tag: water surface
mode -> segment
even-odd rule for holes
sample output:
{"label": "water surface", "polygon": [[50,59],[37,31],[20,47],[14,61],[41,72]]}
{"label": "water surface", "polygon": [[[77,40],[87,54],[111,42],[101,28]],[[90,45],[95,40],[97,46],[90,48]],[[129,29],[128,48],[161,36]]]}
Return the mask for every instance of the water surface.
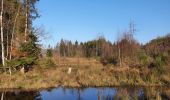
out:
{"label": "water surface", "polygon": [[48,89],[37,91],[19,91],[19,90],[8,92],[10,91],[1,91],[1,98],[3,98],[3,100],[123,100],[151,100],[149,99],[157,100],[155,99],[159,100],[160,98],[164,100],[170,100],[170,88],[168,87],[150,87],[144,88],[140,87],[136,88],[122,87],[111,87],[95,88],[91,87],[85,88],[69,88],[57,87],[59,88]]}

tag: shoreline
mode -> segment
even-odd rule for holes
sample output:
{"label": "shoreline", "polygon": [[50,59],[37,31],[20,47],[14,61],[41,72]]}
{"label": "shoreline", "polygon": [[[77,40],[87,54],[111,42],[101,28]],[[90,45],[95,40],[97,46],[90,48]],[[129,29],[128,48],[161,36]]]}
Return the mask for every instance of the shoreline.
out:
{"label": "shoreline", "polygon": [[63,87],[75,88],[92,87],[170,87],[170,79],[169,74],[167,75],[159,76],[159,77],[154,74],[149,74],[148,76],[142,75],[139,73],[137,73],[136,69],[124,70],[121,71],[116,68],[103,66],[77,67],[71,67],[75,70],[72,70],[71,74],[67,73],[69,67],[60,67],[42,68],[39,66],[35,66],[33,69],[24,74],[20,73],[21,72],[16,72],[11,75],[3,73],[0,77],[0,90],[9,90],[13,89],[18,90],[35,90],[52,88]]}
{"label": "shoreline", "polygon": [[24,91],[25,92],[37,91],[41,91],[51,89],[56,89],[61,87],[62,88],[68,88],[72,89],[75,88],[79,89],[90,88],[156,88],[154,87],[159,88],[170,88],[170,86],[165,86],[155,85],[141,86],[143,85],[138,86],[140,85],[133,86],[129,85],[125,86],[84,86],[86,87],[82,86],[78,87],[72,86],[60,86],[60,85],[56,87],[52,87],[40,88],[0,88],[0,92],[12,92],[16,91],[20,92]]}

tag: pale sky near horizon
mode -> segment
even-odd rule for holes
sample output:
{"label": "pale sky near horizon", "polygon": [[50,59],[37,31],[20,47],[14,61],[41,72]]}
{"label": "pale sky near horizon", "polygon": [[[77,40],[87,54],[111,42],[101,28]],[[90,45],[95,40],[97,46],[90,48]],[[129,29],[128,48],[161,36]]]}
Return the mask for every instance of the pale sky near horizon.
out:
{"label": "pale sky near horizon", "polygon": [[113,42],[116,40],[118,31],[125,31],[128,27],[130,20],[132,20],[135,22],[137,31],[134,37],[141,43],[145,43],[152,39],[157,37],[162,36],[170,32],[170,0],[41,0],[37,5],[37,7],[41,16],[40,18],[34,21],[34,26],[38,27],[43,26],[48,34],[49,38],[41,41],[44,46],[50,45],[49,44],[53,46],[63,38],[64,39],[75,41],[75,40],[82,41],[82,42],[94,39],[97,37],[98,33],[102,33],[106,39]]}

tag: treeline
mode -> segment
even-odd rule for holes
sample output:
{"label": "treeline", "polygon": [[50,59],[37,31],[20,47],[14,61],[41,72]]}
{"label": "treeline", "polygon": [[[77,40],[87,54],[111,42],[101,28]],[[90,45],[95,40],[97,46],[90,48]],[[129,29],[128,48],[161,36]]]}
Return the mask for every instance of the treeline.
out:
{"label": "treeline", "polygon": [[77,41],[75,41],[75,43],[70,42],[72,41],[64,40],[62,39],[60,42],[60,44],[56,46],[55,51],[59,53],[60,51],[60,55],[64,57],[72,57],[76,56],[87,57],[95,57],[103,55],[103,54],[106,44],[109,44],[111,46],[112,44],[103,37],[101,35],[98,40],[94,40],[86,42],[82,43],[84,42],[80,42],[80,43]]}
{"label": "treeline", "polygon": [[130,27],[129,26],[129,30],[120,34],[119,33],[119,37],[116,42],[112,43],[104,38],[104,36],[99,36],[98,39],[86,42],[80,42],[79,44],[77,40],[74,44],[68,40],[64,40],[62,39],[56,46],[53,51],[57,56],[66,57],[93,57],[99,59],[104,65],[109,64],[113,64],[119,66],[137,67],[141,67],[145,66],[148,68],[155,68],[159,69],[159,72],[163,72],[163,69],[170,64],[170,36],[169,34],[166,36],[151,40],[151,41],[144,45],[140,44],[134,37],[134,28]]}
{"label": "treeline", "polygon": [[122,65],[123,63],[134,64],[134,62],[127,61],[130,59],[133,59],[133,61],[137,60],[137,55],[141,49],[141,45],[135,40],[133,36],[135,31],[134,32],[134,27],[130,27],[134,24],[132,22],[129,27],[128,31],[124,32],[121,34],[120,35],[116,42],[112,43],[104,38],[104,36],[98,36],[96,40],[88,41],[83,43],[83,42],[78,43],[78,41],[75,41],[75,43],[73,43],[70,41],[61,39],[60,43],[58,43],[54,49],[55,54],[57,54],[63,57],[93,57],[100,58],[101,62],[104,64],[112,63],[113,64],[118,64]]}
{"label": "treeline", "polygon": [[[0,13],[1,20],[0,18],[1,36],[1,51],[0,49],[1,54],[0,59],[1,57],[1,63],[5,71],[7,69],[5,68],[11,69],[14,67],[18,66],[22,66],[26,65],[28,61],[32,62],[31,59],[36,58],[37,58],[40,52],[40,49],[37,43],[36,29],[32,26],[32,21],[39,17],[36,6],[35,7],[36,3],[40,0],[0,0],[1,5],[0,8],[1,15]],[[29,61],[28,59],[29,57]]]}
{"label": "treeline", "polygon": [[131,39],[129,38],[130,34],[126,33],[123,33],[123,35],[120,40],[114,43],[110,43],[112,42],[106,40],[103,36],[98,37],[98,39],[86,42],[82,43],[84,42],[77,43],[79,42],[77,41],[74,43],[70,42],[72,41],[64,40],[62,39],[59,44],[55,47],[54,52],[62,57],[92,57],[101,58],[102,62],[105,63],[111,63],[115,64],[119,62],[120,59],[122,63],[123,62],[127,62],[125,60],[129,58],[137,59],[136,58],[136,56],[140,49],[141,48],[139,43],[135,40],[133,38]]}

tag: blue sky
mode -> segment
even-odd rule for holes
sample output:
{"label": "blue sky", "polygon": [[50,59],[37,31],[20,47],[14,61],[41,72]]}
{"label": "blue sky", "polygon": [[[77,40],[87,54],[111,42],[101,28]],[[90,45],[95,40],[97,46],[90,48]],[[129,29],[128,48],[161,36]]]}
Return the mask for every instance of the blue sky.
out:
{"label": "blue sky", "polygon": [[75,40],[82,41],[86,41],[91,40],[96,38],[99,33],[102,33],[105,37],[107,39],[113,42],[116,40],[118,31],[125,31],[128,27],[130,21],[132,20],[135,22],[137,31],[134,37],[141,43],[145,43],[152,39],[157,37],[162,36],[170,32],[170,0],[41,0],[37,5],[41,17],[33,22],[35,27],[43,26],[48,34],[47,33],[48,38],[42,40],[41,42],[45,47],[49,44],[53,46],[63,38],[64,39],[75,41]]}

